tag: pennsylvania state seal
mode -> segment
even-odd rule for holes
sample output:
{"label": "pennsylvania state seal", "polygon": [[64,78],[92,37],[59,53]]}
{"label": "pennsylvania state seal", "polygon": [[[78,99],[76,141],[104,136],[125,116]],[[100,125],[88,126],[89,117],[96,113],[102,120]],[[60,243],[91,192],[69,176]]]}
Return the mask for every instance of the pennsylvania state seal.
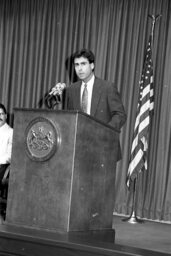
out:
{"label": "pennsylvania state seal", "polygon": [[30,122],[26,129],[26,137],[25,135],[26,141],[26,147],[28,155],[32,160],[39,161],[43,161],[47,160],[52,157],[52,156],[56,151],[60,143],[60,133],[59,131],[50,120],[42,117],[37,117],[39,118],[36,118]]}

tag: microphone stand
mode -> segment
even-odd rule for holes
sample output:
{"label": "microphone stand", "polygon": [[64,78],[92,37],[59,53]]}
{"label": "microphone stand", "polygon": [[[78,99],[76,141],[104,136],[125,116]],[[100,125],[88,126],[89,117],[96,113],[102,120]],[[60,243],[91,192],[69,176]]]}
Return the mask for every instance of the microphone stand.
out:
{"label": "microphone stand", "polygon": [[56,110],[54,109],[59,110],[61,110],[62,109],[63,101],[62,93],[61,95],[55,94],[57,95],[51,94],[47,94],[45,97],[45,103],[48,108],[51,109]]}
{"label": "microphone stand", "polygon": [[55,87],[52,88],[50,92],[46,95],[45,99],[45,103],[49,109],[51,109],[62,110],[63,106],[63,93],[66,86],[66,84],[64,83],[57,83]]}

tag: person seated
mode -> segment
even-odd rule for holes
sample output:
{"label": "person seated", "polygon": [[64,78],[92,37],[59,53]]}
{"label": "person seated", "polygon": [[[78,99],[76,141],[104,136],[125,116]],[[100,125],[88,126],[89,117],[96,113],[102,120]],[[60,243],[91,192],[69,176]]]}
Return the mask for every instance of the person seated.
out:
{"label": "person seated", "polygon": [[[13,132],[13,128],[10,127],[7,123],[7,114],[5,106],[1,103],[0,104],[0,191],[2,187],[2,180],[4,176],[6,169],[10,163],[11,161],[12,144]],[[2,217],[0,214],[0,222],[2,221]]]}

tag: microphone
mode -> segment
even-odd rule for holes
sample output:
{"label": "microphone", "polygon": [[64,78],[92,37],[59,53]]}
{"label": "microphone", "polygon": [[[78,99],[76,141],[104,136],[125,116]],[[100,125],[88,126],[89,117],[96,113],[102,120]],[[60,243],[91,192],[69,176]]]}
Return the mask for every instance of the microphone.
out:
{"label": "microphone", "polygon": [[64,83],[57,83],[50,91],[48,95],[50,96],[53,95],[61,95],[66,86],[66,84]]}

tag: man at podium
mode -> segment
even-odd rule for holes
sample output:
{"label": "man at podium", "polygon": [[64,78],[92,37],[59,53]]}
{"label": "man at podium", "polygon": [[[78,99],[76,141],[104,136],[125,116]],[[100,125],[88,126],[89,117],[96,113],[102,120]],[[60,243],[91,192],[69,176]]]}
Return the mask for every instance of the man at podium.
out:
{"label": "man at podium", "polygon": [[96,77],[94,73],[95,63],[95,59],[94,55],[91,51],[86,49],[83,49],[73,54],[73,62],[75,69],[76,74],[79,79],[80,80],[74,83],[66,89],[65,109],[70,110],[80,110],[115,128],[119,133],[121,128],[124,124],[126,120],[126,114],[118,91],[115,85],[108,81],[106,81]]}
{"label": "man at podium", "polygon": [[[95,77],[94,72],[94,55],[91,51],[83,50],[75,54],[73,58],[76,72],[80,80],[66,89],[65,94],[65,110],[72,110],[70,111],[53,111],[29,109],[15,109],[15,121],[14,126],[16,131],[13,147],[13,160],[11,165],[10,186],[8,197],[8,204],[6,218],[6,222],[28,227],[36,227],[41,229],[57,231],[73,234],[73,232],[82,231],[80,236],[96,236],[97,239],[110,236],[110,241],[114,241],[114,231],[112,227],[115,196],[115,180],[116,162],[121,158],[119,140],[119,132],[126,119],[125,111],[118,92],[113,84]],[[51,145],[47,148],[38,148],[41,143],[34,147],[34,141],[33,131],[40,136],[41,140],[46,141],[50,130],[51,134]],[[60,94],[64,88],[59,89],[61,85],[59,82],[49,93],[53,95]],[[44,135],[42,140],[42,132],[40,134],[40,128]]]}

